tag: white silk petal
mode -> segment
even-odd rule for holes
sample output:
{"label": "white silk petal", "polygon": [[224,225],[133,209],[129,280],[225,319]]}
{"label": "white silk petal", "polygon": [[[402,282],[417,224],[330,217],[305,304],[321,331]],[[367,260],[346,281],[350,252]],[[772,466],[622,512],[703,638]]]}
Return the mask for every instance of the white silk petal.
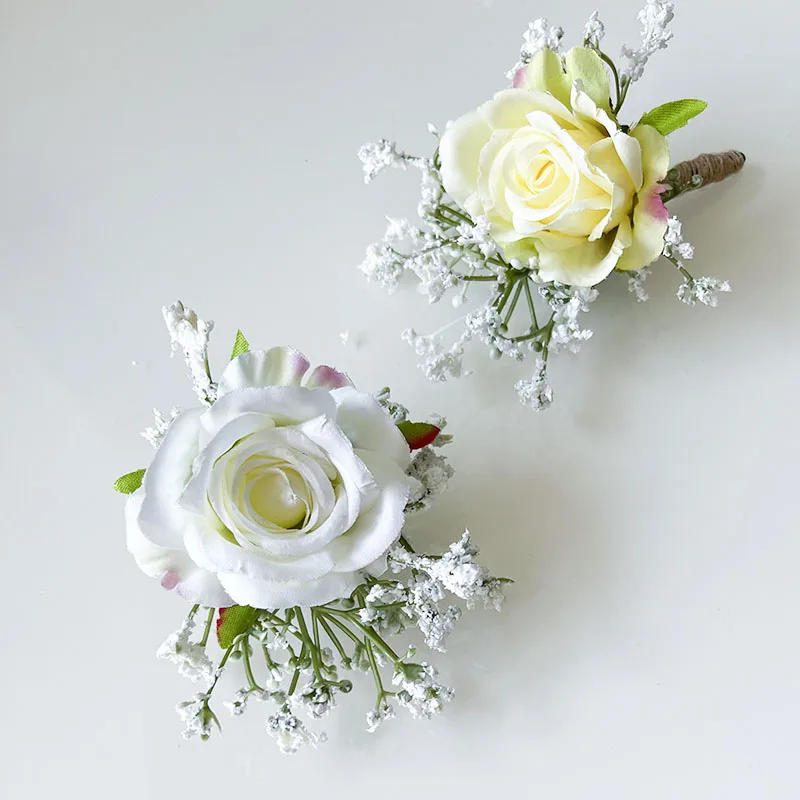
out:
{"label": "white silk petal", "polygon": [[142,485],[143,499],[139,516],[139,522],[143,535],[154,544],[175,549],[181,547],[184,525],[184,514],[179,505],[180,497],[191,475],[192,465],[198,453],[201,409],[193,409],[183,413],[173,421],[168,430],[144,476]]}
{"label": "white silk petal", "polygon": [[164,588],[175,592],[180,596],[190,602],[216,608],[232,605],[232,601],[221,585],[216,575],[197,566],[184,550],[164,548],[153,544],[143,535],[138,523],[138,518],[144,494],[141,489],[128,497],[125,508],[127,548],[144,574],[159,580]]}
{"label": "white silk petal", "polygon": [[462,207],[469,208],[471,198],[477,190],[479,157],[481,150],[491,135],[491,130],[479,111],[473,111],[457,119],[442,135],[439,146],[440,170],[444,187],[448,194]]}
{"label": "white silk petal", "polygon": [[299,386],[303,377],[310,367],[309,361],[298,351],[290,347],[283,346],[264,350],[246,352],[231,360],[225,369],[218,383],[218,395],[222,396],[234,390],[249,387],[288,386]]}
{"label": "white silk petal", "polygon": [[405,470],[410,462],[410,450],[408,444],[396,424],[381,405],[371,396],[347,387],[335,390],[331,394],[337,405],[336,422],[355,448],[374,451],[382,454],[394,461]]}
{"label": "white silk petal", "polygon": [[222,584],[236,603],[264,609],[281,609],[299,605],[304,606],[321,605],[350,595],[363,579],[359,573],[331,573],[319,579],[307,582],[299,581],[289,581],[283,582],[254,580],[240,574],[221,573],[219,577]]}
{"label": "white silk petal", "polygon": [[288,580],[295,579],[314,580],[327,574],[335,567],[332,554],[323,549],[294,557],[287,556],[281,559],[275,556],[265,557],[263,553],[257,554],[230,541],[199,519],[196,523],[188,526],[185,541],[187,552],[193,561],[206,569],[221,573],[237,574],[259,581]]}
{"label": "white silk petal", "polygon": [[379,496],[370,507],[364,508],[352,528],[332,544],[335,554],[336,571],[353,571],[363,569],[387,552],[400,536],[405,522],[404,511],[409,495],[409,481],[404,471],[381,454],[359,451],[359,455],[368,466],[381,488]]}
{"label": "white silk petal", "polygon": [[[240,416],[247,413],[261,414],[272,419],[276,425],[284,426],[296,424],[321,415],[334,416],[336,406],[327,390],[315,388],[273,386],[264,388],[245,388],[225,395],[216,401],[213,406],[204,412],[202,422],[203,428],[209,438],[214,435],[225,425]],[[267,418],[264,427],[273,427]]]}

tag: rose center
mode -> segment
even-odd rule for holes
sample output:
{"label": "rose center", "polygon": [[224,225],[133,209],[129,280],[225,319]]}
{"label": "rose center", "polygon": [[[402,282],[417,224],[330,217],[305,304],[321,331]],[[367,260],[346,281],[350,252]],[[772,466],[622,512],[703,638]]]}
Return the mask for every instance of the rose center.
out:
{"label": "rose center", "polygon": [[533,181],[533,188],[541,190],[542,189],[550,186],[555,178],[556,167],[551,160],[540,167],[534,176]]}
{"label": "rose center", "polygon": [[307,512],[307,504],[298,494],[284,471],[277,469],[271,469],[264,472],[253,481],[248,488],[248,499],[253,510],[262,517],[278,526],[288,529],[296,528],[304,522]]}

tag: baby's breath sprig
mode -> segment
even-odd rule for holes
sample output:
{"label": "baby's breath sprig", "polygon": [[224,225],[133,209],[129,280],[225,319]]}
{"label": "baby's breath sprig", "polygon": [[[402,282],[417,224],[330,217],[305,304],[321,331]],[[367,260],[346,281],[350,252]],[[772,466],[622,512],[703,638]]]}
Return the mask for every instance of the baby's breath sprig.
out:
{"label": "baby's breath sprig", "polygon": [[[478,552],[467,532],[441,556],[418,555],[403,538],[387,556],[393,578],[366,577],[349,597],[318,606],[268,610],[239,606],[217,610],[208,608],[203,636],[196,642],[190,640],[199,606],[192,609],[180,629],[168,638],[158,654],[176,663],[182,675],[208,684],[206,689],[177,706],[186,739],[198,735],[205,741],[221,723],[212,708],[212,698],[222,675],[238,662],[245,683],[225,705],[235,717],[245,713],[252,699],[274,705],[265,727],[283,753],[293,753],[305,745],[315,746],[326,740],[323,732],[312,732],[300,718],[304,715],[315,721],[327,715],[341,696],[351,693],[353,682],[346,674],[360,671],[372,677],[375,689],[374,706],[367,712],[367,729],[372,732],[395,715],[394,704],[406,709],[414,718],[429,718],[442,711],[455,692],[440,682],[437,669],[426,660],[418,659],[413,648],[399,649],[387,641],[415,627],[420,630],[429,649],[444,653],[446,640],[461,616],[461,608],[446,599],[461,600],[469,609],[478,605],[501,610],[505,580],[492,577],[476,560]],[[221,655],[215,667],[207,654],[208,635],[214,618]]]}

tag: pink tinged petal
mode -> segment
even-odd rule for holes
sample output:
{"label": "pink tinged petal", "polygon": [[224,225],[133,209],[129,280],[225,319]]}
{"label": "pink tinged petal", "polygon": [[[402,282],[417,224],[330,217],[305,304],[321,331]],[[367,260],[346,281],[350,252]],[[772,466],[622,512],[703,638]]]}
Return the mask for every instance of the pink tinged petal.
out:
{"label": "pink tinged petal", "polygon": [[347,386],[353,386],[352,382],[347,375],[329,366],[318,366],[310,374],[305,383],[306,388],[314,388],[335,389]]}
{"label": "pink tinged petal", "polygon": [[180,582],[180,576],[177,571],[173,569],[169,569],[162,577],[160,583],[163,588],[169,591],[175,588]]}
{"label": "pink tinged petal", "polygon": [[646,196],[644,203],[644,209],[648,214],[660,222],[666,222],[669,217],[669,213],[660,195],[666,191],[666,186],[659,184]]}
{"label": "pink tinged petal", "polygon": [[141,489],[143,496],[138,522],[144,536],[155,545],[171,548],[181,548],[185,516],[179,504],[180,497],[191,475],[192,465],[198,453],[201,409],[192,409],[179,416],[171,425],[144,477]]}
{"label": "pink tinged petal", "polygon": [[143,496],[141,490],[129,497],[126,508],[127,547],[140,569],[147,575],[160,581],[163,587],[173,591],[187,601],[213,607],[220,607],[231,605],[232,601],[223,588],[215,574],[198,566],[183,549],[173,549],[160,547],[151,543],[142,533],[138,523],[139,514]]}
{"label": "pink tinged petal", "polygon": [[234,390],[250,387],[285,386],[299,386],[310,365],[306,357],[293,348],[284,346],[258,351],[249,351],[234,358],[225,369],[218,383],[218,393],[220,397]]}
{"label": "pink tinged petal", "polygon": [[527,80],[527,64],[517,69],[513,76],[512,85],[513,88],[520,89],[526,88]]}

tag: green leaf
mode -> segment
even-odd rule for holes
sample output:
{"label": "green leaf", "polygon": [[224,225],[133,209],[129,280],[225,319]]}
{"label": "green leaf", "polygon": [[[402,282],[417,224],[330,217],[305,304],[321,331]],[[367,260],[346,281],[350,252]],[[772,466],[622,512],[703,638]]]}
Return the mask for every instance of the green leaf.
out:
{"label": "green leaf", "polygon": [[146,469],[140,469],[122,476],[116,480],[113,486],[115,491],[125,494],[130,494],[136,491],[142,484],[143,477],[145,473]]}
{"label": "green leaf", "polygon": [[693,118],[697,116],[707,108],[707,102],[695,99],[682,99],[661,105],[644,114],[638,124],[645,124],[653,127],[665,136],[684,126]]}
{"label": "green leaf", "polygon": [[226,650],[232,645],[236,638],[250,629],[258,617],[258,610],[249,606],[234,605],[229,607],[220,609],[216,626],[218,642],[221,648]]}
{"label": "green leaf", "polygon": [[416,422],[405,421],[396,425],[405,438],[411,450],[417,450],[430,444],[434,441],[441,431],[441,429],[433,424]]}
{"label": "green leaf", "polygon": [[238,356],[249,351],[249,345],[248,341],[241,330],[237,330],[235,341],[231,354],[231,361]]}

